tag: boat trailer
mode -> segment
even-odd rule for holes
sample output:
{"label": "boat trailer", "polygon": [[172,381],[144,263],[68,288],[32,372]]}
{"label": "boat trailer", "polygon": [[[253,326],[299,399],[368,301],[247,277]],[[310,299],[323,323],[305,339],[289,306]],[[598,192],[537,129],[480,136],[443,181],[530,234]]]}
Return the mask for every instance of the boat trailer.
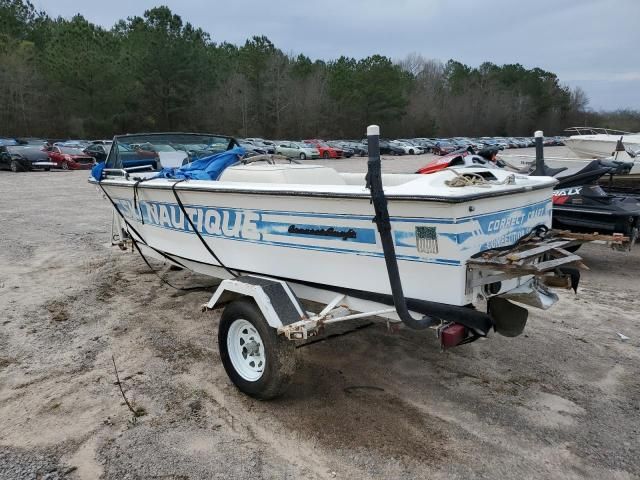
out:
{"label": "boat trailer", "polygon": [[[207,303],[202,306],[203,311],[216,309],[242,297],[249,297],[256,303],[269,326],[276,329],[278,334],[289,340],[304,340],[319,335],[328,325],[365,318],[377,317],[386,321],[389,327],[394,329],[402,323],[393,302],[386,296],[380,294],[379,299],[363,299],[349,292],[339,292],[317,286],[311,286],[264,276],[245,275],[223,280]],[[553,235],[543,237],[527,238],[511,248],[485,251],[467,262],[467,293],[480,286],[484,287],[482,296],[489,304],[496,299],[509,299],[542,309],[549,308],[558,298],[546,287],[576,289],[579,277],[578,269],[587,269],[579,257],[561,247],[575,244],[576,240],[559,238]],[[476,312],[469,307],[461,307],[441,305],[441,309],[430,309],[436,319],[428,327],[435,330],[443,348],[455,346],[442,341],[441,334],[449,326],[464,320],[458,319],[456,313],[468,311]],[[519,277],[527,278],[519,286],[506,292],[500,292],[500,282]],[[324,304],[323,308],[317,313],[306,310],[300,298]],[[486,336],[488,329],[474,324],[467,327],[478,329],[477,336]],[[499,333],[504,333],[494,317],[491,326]],[[414,309],[410,300],[408,304],[412,313],[419,314],[421,309]]]}

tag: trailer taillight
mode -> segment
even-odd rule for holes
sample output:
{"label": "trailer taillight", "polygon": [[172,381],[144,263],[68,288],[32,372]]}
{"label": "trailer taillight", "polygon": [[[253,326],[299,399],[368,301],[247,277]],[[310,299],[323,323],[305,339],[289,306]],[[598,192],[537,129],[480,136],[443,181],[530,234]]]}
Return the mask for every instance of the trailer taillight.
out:
{"label": "trailer taillight", "polygon": [[441,347],[445,349],[457,346],[467,337],[467,328],[459,323],[454,323],[444,328],[440,331],[440,335]]}

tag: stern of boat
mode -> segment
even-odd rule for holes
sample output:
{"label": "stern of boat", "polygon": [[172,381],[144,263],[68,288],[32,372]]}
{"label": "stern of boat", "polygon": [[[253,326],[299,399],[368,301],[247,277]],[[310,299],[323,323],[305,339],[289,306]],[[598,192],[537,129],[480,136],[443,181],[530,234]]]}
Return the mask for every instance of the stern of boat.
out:
{"label": "stern of boat", "polygon": [[486,305],[486,309],[492,320],[495,331],[506,336],[513,337],[521,334],[525,327],[529,311],[521,305],[547,310],[558,301],[558,295],[551,290],[555,288],[572,289],[577,292],[581,269],[586,269],[579,256],[565,249],[575,244],[574,240],[561,237],[544,227],[533,231],[510,248],[505,248],[486,250],[469,259],[467,263],[466,293],[472,296],[474,304]]}

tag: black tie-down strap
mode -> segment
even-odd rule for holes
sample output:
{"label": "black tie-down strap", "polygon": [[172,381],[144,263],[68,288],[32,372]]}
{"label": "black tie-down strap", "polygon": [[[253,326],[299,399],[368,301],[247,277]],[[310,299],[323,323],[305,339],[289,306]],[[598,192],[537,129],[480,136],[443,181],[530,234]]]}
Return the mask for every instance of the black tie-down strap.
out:
{"label": "black tie-down strap", "polygon": [[133,188],[134,196],[133,194],[134,209],[140,216],[141,222],[144,226],[144,217],[141,210],[139,206],[138,194],[138,190],[139,184],[145,180],[147,179],[138,179],[134,184]]}
{"label": "black tie-down strap", "polygon": [[179,266],[184,269],[189,269],[176,259],[169,255],[153,247],[147,243],[141,235],[131,224],[120,210],[118,206],[100,183],[99,181],[98,184],[103,192],[114,208],[115,210],[125,223],[127,227],[139,240],[137,240],[132,236],[130,237],[134,248],[139,254],[147,266],[163,283],[176,290],[183,291],[207,290],[213,287],[211,286],[177,287],[160,275],[152,266],[142,251],[138,243],[141,243],[155,252],[167,260]]}
{"label": "black tie-down strap", "polygon": [[191,218],[188,214],[181,200],[178,195],[175,187],[179,183],[186,181],[186,179],[176,180],[172,186],[172,190],[177,203],[179,206],[184,216],[202,244],[209,253],[218,263],[228,273],[234,278],[238,276],[239,274],[233,271],[226,266],[211,248],[204,239],[194,224]]}

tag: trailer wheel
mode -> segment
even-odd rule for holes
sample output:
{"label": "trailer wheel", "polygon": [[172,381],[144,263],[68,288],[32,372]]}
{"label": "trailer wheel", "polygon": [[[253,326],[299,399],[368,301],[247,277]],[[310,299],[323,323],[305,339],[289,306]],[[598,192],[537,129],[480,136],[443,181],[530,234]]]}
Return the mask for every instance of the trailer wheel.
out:
{"label": "trailer wheel", "polygon": [[280,396],[284,393],[297,367],[297,358],[295,346],[292,342],[277,334],[276,330],[269,325],[258,307],[252,299],[244,298],[233,302],[226,307],[221,317],[218,335],[219,350],[224,368],[231,381],[244,393],[255,398],[266,400]]}

